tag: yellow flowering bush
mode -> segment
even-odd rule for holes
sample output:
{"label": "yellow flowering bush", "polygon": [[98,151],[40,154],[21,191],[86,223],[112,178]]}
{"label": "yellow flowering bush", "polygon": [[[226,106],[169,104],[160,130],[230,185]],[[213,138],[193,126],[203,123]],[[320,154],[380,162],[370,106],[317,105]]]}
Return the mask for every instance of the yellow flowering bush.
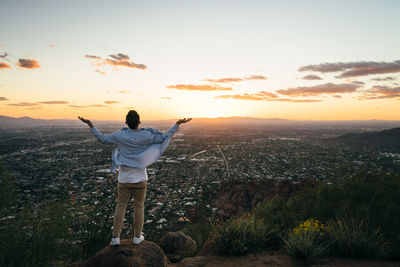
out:
{"label": "yellow flowering bush", "polygon": [[319,221],[314,219],[309,219],[307,220],[295,228],[293,230],[294,235],[296,235],[302,233],[306,233],[310,231],[313,231],[320,232],[324,230],[325,230],[325,225],[323,224]]}
{"label": "yellow flowering bush", "polygon": [[327,254],[329,250],[329,244],[326,242],[325,233],[326,228],[324,224],[314,219],[309,219],[293,229],[288,230],[285,237],[283,241],[285,248],[288,254],[297,259],[305,260],[309,263],[313,263],[317,261],[320,257]]}

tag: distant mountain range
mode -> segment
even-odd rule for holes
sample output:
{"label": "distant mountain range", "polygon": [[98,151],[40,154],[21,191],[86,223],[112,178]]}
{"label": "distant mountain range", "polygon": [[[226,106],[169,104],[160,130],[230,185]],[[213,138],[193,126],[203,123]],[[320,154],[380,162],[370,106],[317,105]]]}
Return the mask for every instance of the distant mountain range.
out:
{"label": "distant mountain range", "polygon": [[74,125],[78,125],[79,121],[67,120],[52,120],[36,119],[28,117],[21,117],[17,118],[13,117],[9,117],[0,115],[0,129],[15,128],[28,128],[40,126],[55,126]]}
{"label": "distant mountain range", "polygon": [[334,138],[329,139],[328,142],[334,143],[350,147],[358,148],[362,147],[382,150],[393,151],[400,151],[400,128],[395,128],[391,129],[379,131],[361,133],[357,133],[347,134]]}
{"label": "distant mountain range", "polygon": [[[355,129],[359,131],[366,131],[377,130],[400,127],[400,121],[372,120],[354,120],[350,121],[342,120],[331,121],[327,120],[320,121],[312,120],[291,120],[276,118],[264,118],[242,117],[220,117],[216,118],[193,118],[193,121],[187,127],[194,127],[204,125],[223,125],[228,126],[232,125],[241,126],[272,126],[280,128],[300,129],[330,129],[334,130],[339,129]],[[28,117],[21,117],[17,118],[4,116],[0,115],[0,129],[28,128],[35,127],[59,127],[72,126],[70,127],[82,126],[82,123],[77,119],[36,119]],[[142,127],[147,127],[152,126],[165,128],[174,123],[178,119],[169,119],[167,120],[148,120],[143,122]],[[97,120],[93,120],[96,126],[105,127],[121,127],[125,125],[123,120],[117,121]]]}

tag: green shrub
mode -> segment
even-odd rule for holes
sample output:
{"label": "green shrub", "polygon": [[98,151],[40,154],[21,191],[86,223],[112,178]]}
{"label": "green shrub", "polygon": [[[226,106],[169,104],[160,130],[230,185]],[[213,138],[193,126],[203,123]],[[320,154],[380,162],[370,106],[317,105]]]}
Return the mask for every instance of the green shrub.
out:
{"label": "green shrub", "polygon": [[15,220],[4,225],[0,233],[0,239],[4,241],[0,244],[0,266],[49,266],[52,262],[65,260],[70,258],[75,251],[71,246],[69,242],[69,233],[68,228],[70,224],[70,219],[68,212],[63,203],[59,203],[55,202],[46,204],[39,208],[37,214],[33,214],[29,204],[25,206],[23,211],[16,215]]}
{"label": "green shrub", "polygon": [[366,258],[378,257],[384,255],[387,244],[382,233],[379,228],[374,228],[369,225],[367,221],[361,219],[349,218],[343,218],[341,219],[329,220],[327,224],[327,230],[328,236],[332,243],[332,247],[339,255]]}
{"label": "green shrub", "polygon": [[305,231],[294,231],[298,228],[296,228],[287,232],[285,237],[283,240],[285,248],[288,254],[294,258],[307,261],[309,263],[315,263],[318,259],[320,257],[327,254],[329,246],[323,233],[317,229],[312,229]]}
{"label": "green shrub", "polygon": [[301,193],[287,201],[275,199],[261,206],[256,208],[253,212],[257,218],[262,218],[270,224],[276,226],[279,234],[284,235],[285,231],[294,227],[308,218],[317,218],[322,221],[327,221],[332,218],[341,217],[346,217],[361,218],[367,221],[371,228],[375,229],[379,228],[385,239],[389,244],[387,248],[387,259],[400,260],[400,212],[400,201],[398,201],[398,192],[400,192],[400,175],[392,174],[387,175],[381,174],[367,174],[361,172],[351,177],[344,177],[338,178],[330,184],[321,183],[312,189]]}
{"label": "green shrub", "polygon": [[253,216],[243,216],[229,219],[228,221],[214,225],[211,234],[218,252],[223,255],[244,255],[255,249],[266,246],[271,237],[270,236],[271,233],[268,227],[263,220],[258,220]]}
{"label": "green shrub", "polygon": [[2,160],[0,160],[0,213],[2,216],[7,214],[9,206],[13,205],[15,201],[15,177],[8,170]]}
{"label": "green shrub", "polygon": [[212,228],[210,223],[206,221],[202,221],[202,222],[195,224],[189,224],[184,228],[183,232],[187,234],[196,242],[197,246],[197,252],[202,248],[205,242],[209,239],[211,232]]}
{"label": "green shrub", "polygon": [[256,207],[252,212],[257,219],[261,219],[269,225],[272,226],[279,235],[283,235],[287,229],[295,227],[301,219],[302,216],[298,214],[295,207],[288,202],[280,198],[275,198],[263,205]]}

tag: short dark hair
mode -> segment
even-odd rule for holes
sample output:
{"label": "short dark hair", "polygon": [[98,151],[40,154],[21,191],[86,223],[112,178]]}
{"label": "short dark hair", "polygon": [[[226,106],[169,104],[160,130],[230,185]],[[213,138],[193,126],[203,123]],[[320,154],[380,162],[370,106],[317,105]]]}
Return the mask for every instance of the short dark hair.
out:
{"label": "short dark hair", "polygon": [[137,129],[139,124],[140,124],[140,117],[138,113],[134,110],[131,110],[127,113],[126,118],[126,123],[129,127],[131,129]]}

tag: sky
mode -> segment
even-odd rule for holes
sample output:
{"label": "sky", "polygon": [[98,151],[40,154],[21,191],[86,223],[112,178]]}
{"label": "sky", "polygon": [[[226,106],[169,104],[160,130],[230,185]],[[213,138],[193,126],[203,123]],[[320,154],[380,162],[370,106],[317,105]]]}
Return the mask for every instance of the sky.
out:
{"label": "sky", "polygon": [[371,119],[400,120],[400,1],[377,0],[315,1],[308,0],[252,1],[193,0],[131,1],[57,0],[37,1],[0,0],[0,115],[16,117],[26,116],[49,119],[73,119],[80,115],[91,119],[122,120],[129,109],[136,109],[144,120],[152,120],[191,117],[224,117],[237,116],[263,118],[279,118],[299,120],[367,120]]}

